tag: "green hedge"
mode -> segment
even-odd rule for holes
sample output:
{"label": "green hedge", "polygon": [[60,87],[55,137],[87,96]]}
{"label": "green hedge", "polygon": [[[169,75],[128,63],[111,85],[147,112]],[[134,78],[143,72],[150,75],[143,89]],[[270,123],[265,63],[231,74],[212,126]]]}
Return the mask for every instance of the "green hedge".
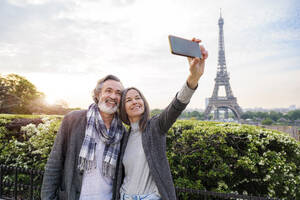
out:
{"label": "green hedge", "polygon": [[[45,166],[48,156],[50,153],[55,137],[60,125],[63,116],[42,116],[36,115],[32,116],[28,115],[0,115],[0,163],[6,165],[14,166],[18,166],[26,168],[31,168],[43,170]],[[23,126],[24,122],[22,122],[22,119],[28,119],[27,122],[34,122]]]}
{"label": "green hedge", "polygon": [[241,194],[258,195],[289,199],[300,199],[300,143],[286,134],[277,131],[265,129],[254,126],[231,123],[205,122],[193,121],[177,121],[173,127],[169,131],[167,143],[168,150],[167,154],[173,175],[174,181],[176,186],[200,189],[205,189],[210,191],[233,192]]}
{"label": "green hedge", "polygon": [[[176,186],[203,190],[223,192],[232,192],[241,194],[256,195],[274,197],[285,199],[300,199],[300,143],[286,134],[277,131],[265,129],[253,126],[230,123],[206,122],[187,120],[178,120],[169,131],[167,138],[167,154],[174,180]],[[15,121],[16,117],[0,115],[0,163],[3,164],[32,168],[43,169],[52,146],[56,134],[60,125],[62,116],[36,116],[44,122],[37,125],[31,124],[23,126],[16,130],[7,130],[8,125]]]}

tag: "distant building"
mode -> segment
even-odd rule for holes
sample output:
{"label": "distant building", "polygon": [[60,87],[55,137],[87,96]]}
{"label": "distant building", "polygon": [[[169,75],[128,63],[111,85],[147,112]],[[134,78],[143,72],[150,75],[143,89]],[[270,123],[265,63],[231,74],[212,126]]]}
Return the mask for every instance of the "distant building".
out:
{"label": "distant building", "polygon": [[296,107],[296,105],[290,105],[288,109],[291,111],[294,110],[298,109]]}
{"label": "distant building", "polygon": [[[224,37],[223,29],[224,21],[220,12],[220,17],[218,21],[219,29],[219,42],[218,61],[218,65],[217,72],[215,80],[215,84],[212,96],[208,99],[208,103],[205,109],[204,114],[205,118],[208,119],[210,118],[210,114],[213,110],[213,120],[227,119],[229,118],[229,111],[231,111],[236,119],[240,120],[243,113],[242,109],[237,102],[237,98],[233,94],[229,81],[229,74],[227,71],[225,56]],[[225,88],[225,96],[221,96],[219,92],[221,88]]]}

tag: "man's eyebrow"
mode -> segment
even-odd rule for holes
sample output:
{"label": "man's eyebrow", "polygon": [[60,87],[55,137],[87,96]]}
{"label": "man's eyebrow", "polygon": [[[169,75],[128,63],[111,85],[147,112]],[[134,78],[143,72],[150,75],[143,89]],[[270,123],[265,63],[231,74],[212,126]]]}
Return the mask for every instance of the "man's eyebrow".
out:
{"label": "man's eyebrow", "polygon": [[[110,89],[111,90],[115,90],[111,87],[108,87],[104,89],[106,90]],[[118,89],[116,91],[120,92],[122,91]]]}

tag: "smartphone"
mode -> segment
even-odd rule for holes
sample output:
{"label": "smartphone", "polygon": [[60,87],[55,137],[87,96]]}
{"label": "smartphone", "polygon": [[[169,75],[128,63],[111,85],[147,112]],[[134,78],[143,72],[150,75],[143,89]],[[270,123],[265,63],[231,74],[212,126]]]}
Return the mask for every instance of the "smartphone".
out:
{"label": "smartphone", "polygon": [[202,58],[202,54],[198,43],[196,42],[178,37],[170,35],[168,36],[169,40],[170,48],[172,54],[183,56],[192,57],[192,58],[197,57]]}

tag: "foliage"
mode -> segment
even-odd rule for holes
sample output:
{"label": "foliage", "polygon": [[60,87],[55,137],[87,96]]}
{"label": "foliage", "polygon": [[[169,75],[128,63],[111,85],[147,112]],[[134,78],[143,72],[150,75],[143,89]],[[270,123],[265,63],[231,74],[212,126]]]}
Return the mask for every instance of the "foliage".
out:
{"label": "foliage", "polygon": [[188,111],[184,111],[184,113],[183,111],[179,118],[182,119],[189,119],[204,120],[205,118],[204,113],[203,113],[196,111],[190,111],[192,112]]}
{"label": "foliage", "polygon": [[31,108],[32,110],[32,103],[44,97],[44,94],[38,91],[34,85],[25,78],[21,76],[14,74],[10,74],[4,77],[0,76],[0,82],[2,89],[3,87],[1,98],[1,107],[0,105],[1,112],[12,113],[22,113],[27,114],[32,113]]}
{"label": "foliage", "polygon": [[[21,115],[23,114],[0,114],[0,119],[6,120],[10,120],[11,121],[13,119],[22,118],[31,119],[40,118],[41,116],[42,115],[37,115],[25,114]],[[52,115],[52,117],[60,117],[60,115]]]}
{"label": "foliage", "polygon": [[150,116],[153,117],[155,115],[159,114],[164,110],[160,109],[155,109],[151,110]]}
{"label": "foliage", "polygon": [[261,123],[263,125],[271,125],[273,123],[272,119],[268,118],[264,119]]}
{"label": "foliage", "polygon": [[[179,117],[179,119],[189,119],[204,120],[205,118],[204,113],[196,111],[183,111]],[[159,114],[164,110],[160,109],[154,109],[152,110],[151,111],[151,117],[155,115]]]}
{"label": "foliage", "polygon": [[300,118],[300,110],[299,109],[297,110],[291,111],[287,113],[288,118],[292,120],[299,120]]}
{"label": "foliage", "polygon": [[0,76],[0,113],[21,114],[31,114],[35,113],[52,114],[65,114],[73,110],[78,110],[78,108],[68,108],[66,102],[62,100],[58,101],[53,105],[48,105],[45,101],[45,95],[37,90],[36,86],[29,81],[24,77],[20,76],[16,74],[10,74],[6,76]]}
{"label": "foliage", "polygon": [[[270,118],[273,122],[275,122],[282,123],[281,119],[286,120],[285,125],[289,120],[291,121],[300,120],[300,110],[295,110],[291,111],[287,112],[289,113],[275,112],[277,111],[261,112],[262,111],[257,112],[249,111],[243,113],[241,117],[243,120],[250,119],[257,121],[260,121],[268,119],[268,122]],[[179,117],[179,119],[188,119],[205,120],[205,117],[203,112],[193,111],[184,111]],[[151,111],[151,116],[153,116],[162,112],[162,110],[160,109],[154,109],[152,110]],[[229,112],[229,118],[235,118],[232,112]],[[212,112],[209,117],[210,120],[212,117]]]}
{"label": "foliage", "polygon": [[297,110],[289,111],[289,112],[285,114],[280,112],[273,111],[267,112],[254,112],[250,111],[244,112],[242,116],[240,117],[243,119],[265,119],[269,118],[274,121],[276,122],[277,121],[280,119],[285,118],[283,119],[295,121],[296,120],[300,120],[300,111],[299,109]]}
{"label": "foliage", "polygon": [[[243,125],[231,123],[205,122],[201,122],[196,120],[178,120],[169,131],[167,138],[167,153],[175,185],[180,187],[222,192],[231,192],[250,195],[275,197],[285,199],[300,199],[300,143],[284,133],[248,125]],[[29,124],[21,128],[21,137],[17,137],[16,133],[6,129],[6,125],[17,116],[7,115],[0,115],[0,160],[1,164],[19,166],[29,168],[44,169],[45,164],[50,151],[56,134],[60,125],[62,116],[46,117],[42,117],[43,123],[37,125]]]}
{"label": "foliage", "polygon": [[269,116],[270,119],[274,121],[276,121],[283,117],[284,115],[282,113],[273,111],[270,111]]}
{"label": "foliage", "polygon": [[0,157],[0,163],[2,164],[14,166],[21,166],[25,168],[30,168],[39,169],[43,170],[45,165],[52,146],[57,132],[61,122],[61,117],[57,116],[50,116],[41,118],[43,122],[37,125],[31,124],[21,127],[21,132],[16,134],[9,131],[3,126],[0,127],[0,138],[1,142],[0,147],[1,152]]}
{"label": "foliage", "polygon": [[288,199],[300,198],[300,143],[286,134],[276,131],[259,128],[254,126],[229,123],[206,122],[192,121],[178,121],[169,131],[167,143],[168,149],[167,155],[169,160],[174,179],[175,185],[197,189],[205,189],[210,191],[229,192],[235,192],[240,194],[259,195]]}

